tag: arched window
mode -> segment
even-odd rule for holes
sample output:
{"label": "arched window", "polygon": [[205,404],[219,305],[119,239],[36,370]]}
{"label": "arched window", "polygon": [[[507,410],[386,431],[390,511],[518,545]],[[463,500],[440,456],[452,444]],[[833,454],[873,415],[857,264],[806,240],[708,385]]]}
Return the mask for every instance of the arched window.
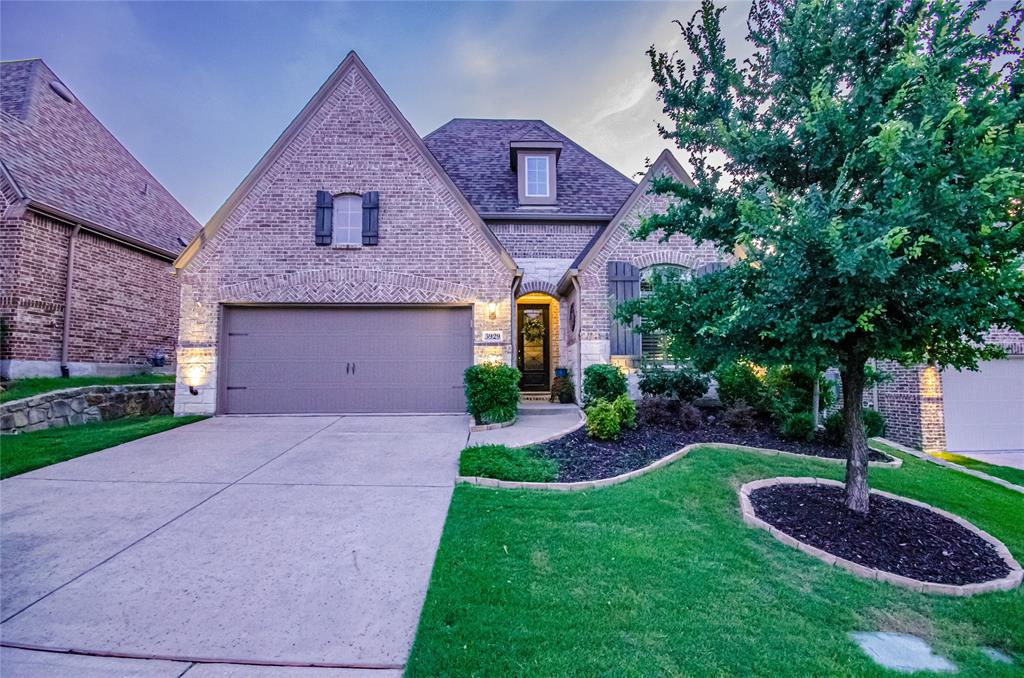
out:
{"label": "arched window", "polygon": [[[657,264],[642,270],[640,284],[640,297],[648,296],[653,290],[652,278],[657,276],[676,277],[684,279],[691,277],[692,271],[682,266],[671,264]],[[643,361],[658,362],[663,362],[667,360],[667,351],[669,339],[662,332],[643,333],[641,339],[642,357]]]}
{"label": "arched window", "polygon": [[334,197],[333,206],[333,235],[332,244],[342,246],[362,246],[362,196],[352,194],[343,194]]}

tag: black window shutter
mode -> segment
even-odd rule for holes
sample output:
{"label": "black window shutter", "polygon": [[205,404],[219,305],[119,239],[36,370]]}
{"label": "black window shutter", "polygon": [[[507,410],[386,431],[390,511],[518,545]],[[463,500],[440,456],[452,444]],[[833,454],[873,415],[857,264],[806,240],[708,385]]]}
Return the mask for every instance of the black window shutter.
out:
{"label": "black window shutter", "polygon": [[379,204],[379,193],[376,191],[371,191],[363,194],[362,199],[362,244],[365,246],[373,246],[378,244],[379,226],[378,227]]}
{"label": "black window shutter", "polygon": [[333,197],[331,193],[324,191],[317,191],[316,196],[315,241],[316,246],[326,246],[332,244],[333,222]]}
{"label": "black window shutter", "polygon": [[[608,278],[610,309],[612,315],[620,302],[640,297],[640,270],[628,263],[612,261],[608,263]],[[613,316],[610,320],[610,355],[627,356],[639,356],[642,352],[641,336],[636,332],[636,321],[626,324],[621,324]]]}

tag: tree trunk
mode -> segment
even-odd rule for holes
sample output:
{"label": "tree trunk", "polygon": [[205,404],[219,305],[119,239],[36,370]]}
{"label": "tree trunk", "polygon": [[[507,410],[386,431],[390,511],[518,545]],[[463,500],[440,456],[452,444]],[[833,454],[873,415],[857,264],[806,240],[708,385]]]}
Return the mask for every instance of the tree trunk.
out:
{"label": "tree trunk", "polygon": [[814,374],[814,381],[812,391],[812,418],[815,431],[817,430],[820,422],[820,375],[816,368]]}
{"label": "tree trunk", "polygon": [[847,448],[847,459],[845,485],[846,506],[849,510],[861,514],[867,514],[869,506],[868,465],[868,447],[863,425],[862,404],[865,381],[865,370],[866,358],[852,357],[845,361],[841,367],[841,373],[843,396],[843,410]]}

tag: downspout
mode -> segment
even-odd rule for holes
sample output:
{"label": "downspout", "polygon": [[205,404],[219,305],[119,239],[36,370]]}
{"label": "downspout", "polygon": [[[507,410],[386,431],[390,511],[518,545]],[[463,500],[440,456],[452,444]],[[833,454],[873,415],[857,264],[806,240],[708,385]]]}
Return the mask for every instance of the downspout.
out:
{"label": "downspout", "polygon": [[576,327],[574,331],[576,335],[576,356],[574,368],[576,397],[577,403],[581,403],[582,399],[582,382],[583,378],[582,369],[582,347],[581,343],[582,313],[582,296],[581,287],[576,273],[572,273],[571,279],[576,295],[575,301],[577,310],[576,315]]}
{"label": "downspout", "polygon": [[70,376],[68,361],[69,353],[71,310],[73,295],[73,280],[76,240],[81,227],[76,224],[69,239],[65,290],[60,367],[61,376],[65,378]]}

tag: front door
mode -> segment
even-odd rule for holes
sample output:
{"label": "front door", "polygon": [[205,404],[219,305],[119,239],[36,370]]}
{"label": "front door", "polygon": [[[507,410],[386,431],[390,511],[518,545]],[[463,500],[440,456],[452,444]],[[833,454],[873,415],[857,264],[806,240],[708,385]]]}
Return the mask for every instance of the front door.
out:
{"label": "front door", "polygon": [[546,391],[550,389],[549,376],[549,307],[545,305],[520,304],[518,308],[518,367],[522,374],[520,386],[523,391]]}

